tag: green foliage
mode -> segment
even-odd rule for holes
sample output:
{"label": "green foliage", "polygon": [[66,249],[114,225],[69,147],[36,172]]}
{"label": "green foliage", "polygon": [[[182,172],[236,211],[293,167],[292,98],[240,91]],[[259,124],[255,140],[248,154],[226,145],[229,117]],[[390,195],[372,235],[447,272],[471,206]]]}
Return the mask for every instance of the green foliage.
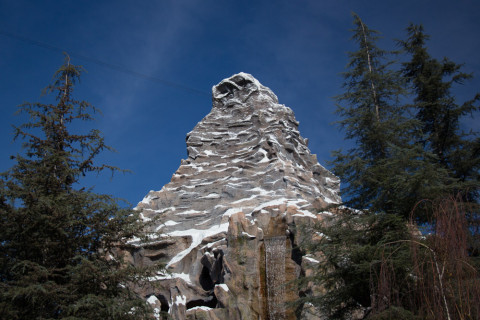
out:
{"label": "green foliage", "polygon": [[354,23],[356,27],[352,38],[358,46],[358,51],[349,53],[350,61],[347,66],[348,70],[343,73],[345,92],[337,97],[337,113],[342,119],[338,123],[345,132],[346,138],[355,141],[355,146],[346,152],[340,150],[333,152],[333,171],[346,185],[342,191],[346,204],[352,207],[397,214],[407,217],[418,199],[429,198],[438,193],[438,189],[448,183],[448,174],[445,169],[440,170],[428,160],[435,157],[414,141],[420,140],[419,121],[411,118],[401,102],[406,93],[406,82],[399,71],[392,70],[393,61],[387,59],[392,53],[377,48],[378,33],[368,28],[358,16],[354,13]]}
{"label": "green foliage", "polygon": [[15,129],[15,139],[23,139],[24,153],[13,157],[17,163],[7,172],[2,174],[0,189],[0,314],[6,319],[144,319],[150,312],[149,307],[129,289],[128,284],[137,282],[143,272],[124,262],[118,249],[134,236],[140,236],[144,227],[136,212],[121,207],[112,196],[95,194],[91,189],[80,188],[79,183],[82,177],[89,173],[99,173],[106,169],[115,172],[117,168],[107,165],[96,165],[94,161],[96,156],[104,150],[110,150],[98,130],[92,130],[86,133],[73,133],[69,130],[78,122],[91,120],[96,109],[87,102],[75,100],[72,96],[74,85],[79,79],[82,69],[71,64],[67,55],[65,63],[55,74],[52,84],[46,88],[46,93],[56,93],[56,104],[27,103],[21,106],[18,112],[27,114],[31,120]]}
{"label": "green foliage", "polygon": [[411,57],[411,60],[403,64],[402,71],[406,80],[410,83],[415,95],[414,104],[410,106],[417,118],[421,123],[424,136],[422,142],[425,149],[434,153],[440,166],[449,170],[452,176],[457,179],[455,188],[459,191],[470,190],[470,201],[478,196],[477,190],[480,182],[480,138],[477,132],[462,132],[460,126],[461,117],[474,114],[480,108],[474,104],[480,100],[480,94],[476,94],[474,98],[459,105],[451,92],[454,84],[461,84],[472,78],[472,74],[468,74],[460,71],[462,66],[453,62],[445,57],[441,62],[430,56],[426,44],[429,36],[425,34],[422,26],[411,24],[407,29],[408,36],[407,40],[398,42]]}
{"label": "green foliage", "polygon": [[[393,264],[396,276],[395,281],[399,288],[407,288],[404,284],[408,280],[408,271],[410,267],[410,260],[408,246],[403,240],[409,239],[409,233],[406,224],[398,216],[390,214],[375,214],[356,213],[349,210],[342,210],[336,215],[324,220],[321,224],[314,227],[310,232],[315,233],[321,236],[320,241],[307,241],[304,245],[304,249],[308,252],[321,252],[322,260],[313,277],[306,279],[325,289],[327,293],[322,296],[305,296],[301,302],[309,302],[319,307],[331,319],[350,319],[352,312],[369,308],[376,297],[371,292],[372,276],[376,282],[381,273],[382,263],[382,257],[388,255]],[[385,251],[383,245],[393,243],[387,246]]]}
{"label": "green foliage", "polygon": [[[308,302],[320,309],[330,319],[349,319],[355,314],[362,313],[367,319],[414,319],[418,316],[432,316],[436,319],[452,319],[451,315],[461,319],[474,318],[480,296],[480,283],[474,257],[478,255],[478,192],[480,185],[480,140],[478,132],[463,133],[460,118],[476,113],[480,96],[459,105],[451,92],[453,85],[470,79],[471,75],[460,72],[461,66],[446,59],[439,61],[429,56],[425,43],[428,37],[421,26],[411,25],[407,30],[409,39],[399,42],[411,60],[395,68],[391,53],[377,47],[378,32],[368,28],[357,15],[353,14],[354,26],[352,39],[359,49],[350,53],[347,71],[343,73],[345,91],[337,97],[337,114],[342,118],[338,123],[354,146],[345,152],[341,150],[333,152],[333,171],[345,185],[342,190],[343,204],[363,211],[339,207],[335,215],[310,231],[321,236],[319,241],[311,240],[304,244],[306,252],[321,253],[322,259],[312,277],[307,277],[302,284],[313,282],[326,293],[318,297],[307,291],[300,302]],[[421,223],[429,228],[430,236],[423,240],[414,224]],[[442,208],[437,201],[422,201],[426,199],[446,199]],[[448,199],[450,194],[460,194],[460,201]]]}
{"label": "green foliage", "polygon": [[[429,56],[423,42],[427,38],[419,27],[411,26],[408,30],[410,38],[402,43],[408,53],[412,54],[412,62],[404,63],[402,71],[396,71],[392,68],[393,60],[387,59],[389,52],[377,48],[378,32],[369,29],[354,13],[355,30],[352,39],[358,46],[358,50],[349,54],[350,60],[343,75],[345,79],[345,92],[337,97],[337,114],[342,118],[338,123],[345,132],[346,138],[355,142],[354,147],[346,151],[338,150],[333,153],[333,171],[346,185],[342,191],[346,204],[352,207],[397,214],[407,218],[418,201],[425,199],[434,199],[446,194],[454,194],[467,191],[470,201],[476,198],[479,185],[480,153],[480,140],[476,132],[467,134],[460,132],[459,119],[479,109],[473,104],[479,99],[479,95],[459,107],[450,93],[451,84],[468,80],[471,76],[458,71],[460,67],[447,59],[441,63]],[[407,84],[411,83],[415,97],[409,97]],[[417,219],[425,221],[429,218],[418,212]],[[414,104],[401,104],[410,99],[414,100]],[[447,76],[452,76],[449,81],[442,80]]]}

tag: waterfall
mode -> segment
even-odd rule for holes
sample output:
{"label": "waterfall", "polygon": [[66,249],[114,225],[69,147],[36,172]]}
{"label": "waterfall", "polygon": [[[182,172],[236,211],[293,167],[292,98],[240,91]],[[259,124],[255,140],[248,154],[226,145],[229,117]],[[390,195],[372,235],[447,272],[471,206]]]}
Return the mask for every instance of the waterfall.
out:
{"label": "waterfall", "polygon": [[285,249],[286,236],[276,236],[278,237],[264,238],[265,248],[266,276],[267,298],[269,320],[285,320],[285,314],[285,255],[286,247]]}

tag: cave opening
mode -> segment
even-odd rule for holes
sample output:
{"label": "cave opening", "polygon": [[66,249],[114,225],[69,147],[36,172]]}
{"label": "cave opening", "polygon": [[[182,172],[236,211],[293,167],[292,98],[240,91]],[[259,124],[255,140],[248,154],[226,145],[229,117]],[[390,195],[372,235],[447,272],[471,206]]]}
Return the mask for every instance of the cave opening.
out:
{"label": "cave opening", "polygon": [[211,293],[213,294],[206,299],[207,300],[203,300],[201,299],[188,301],[186,304],[186,309],[188,310],[197,307],[202,307],[216,308],[218,302],[216,297],[215,294]]}
{"label": "cave opening", "polygon": [[291,243],[292,248],[291,251],[291,258],[297,265],[301,266],[302,262],[302,256],[305,254],[301,249],[295,242],[295,237],[293,232],[290,232],[288,235],[289,238]]}
{"label": "cave opening", "polygon": [[169,305],[167,299],[162,295],[157,295],[158,300],[160,301],[161,307],[160,311],[168,313],[169,309]]}
{"label": "cave opening", "polygon": [[199,282],[201,286],[205,291],[209,291],[213,289],[214,287],[214,283],[211,278],[209,269],[207,267],[203,266],[199,279]]}

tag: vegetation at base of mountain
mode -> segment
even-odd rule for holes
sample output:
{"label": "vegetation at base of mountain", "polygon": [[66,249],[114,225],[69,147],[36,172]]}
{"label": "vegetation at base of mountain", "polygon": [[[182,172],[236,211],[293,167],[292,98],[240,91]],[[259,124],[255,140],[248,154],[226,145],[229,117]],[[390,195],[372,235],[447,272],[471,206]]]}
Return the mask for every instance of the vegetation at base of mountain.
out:
{"label": "vegetation at base of mountain", "polygon": [[[367,27],[357,14],[353,14],[354,29],[352,38],[359,50],[350,53],[347,69],[344,73],[344,93],[337,96],[337,113],[341,118],[339,125],[345,131],[346,139],[354,141],[353,147],[346,151],[338,150],[333,152],[332,170],[345,185],[343,191],[344,204],[336,209],[338,214],[326,218],[310,230],[313,237],[301,245],[306,252],[321,254],[321,258],[312,275],[299,282],[300,288],[313,284],[324,293],[305,292],[298,302],[312,304],[330,319],[476,319],[480,318],[479,210],[480,136],[473,129],[467,132],[461,125],[462,117],[476,115],[480,94],[463,103],[458,103],[452,91],[454,84],[461,84],[472,76],[460,71],[462,66],[445,58],[441,62],[429,55],[423,26],[411,25],[407,28],[407,40],[398,42],[402,50],[397,52],[388,52],[377,47],[379,33]],[[411,60],[399,64],[394,60],[405,56]]]}

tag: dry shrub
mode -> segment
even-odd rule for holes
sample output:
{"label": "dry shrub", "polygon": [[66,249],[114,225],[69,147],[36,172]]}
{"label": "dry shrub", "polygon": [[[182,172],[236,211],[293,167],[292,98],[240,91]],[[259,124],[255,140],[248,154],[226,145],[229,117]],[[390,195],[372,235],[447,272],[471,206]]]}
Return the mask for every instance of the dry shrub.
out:
{"label": "dry shrub", "polygon": [[[427,232],[422,236],[411,234],[410,239],[397,241],[384,245],[380,265],[372,275],[372,317],[385,314],[394,306],[403,307],[414,312],[425,319],[445,320],[462,319],[480,319],[480,277],[478,267],[473,264],[471,242],[478,234],[478,205],[464,202],[461,197],[457,196],[431,202],[431,221],[426,226]],[[396,278],[394,263],[391,258],[391,245],[398,245],[399,241],[409,244],[411,272],[407,276],[404,282]]]}

